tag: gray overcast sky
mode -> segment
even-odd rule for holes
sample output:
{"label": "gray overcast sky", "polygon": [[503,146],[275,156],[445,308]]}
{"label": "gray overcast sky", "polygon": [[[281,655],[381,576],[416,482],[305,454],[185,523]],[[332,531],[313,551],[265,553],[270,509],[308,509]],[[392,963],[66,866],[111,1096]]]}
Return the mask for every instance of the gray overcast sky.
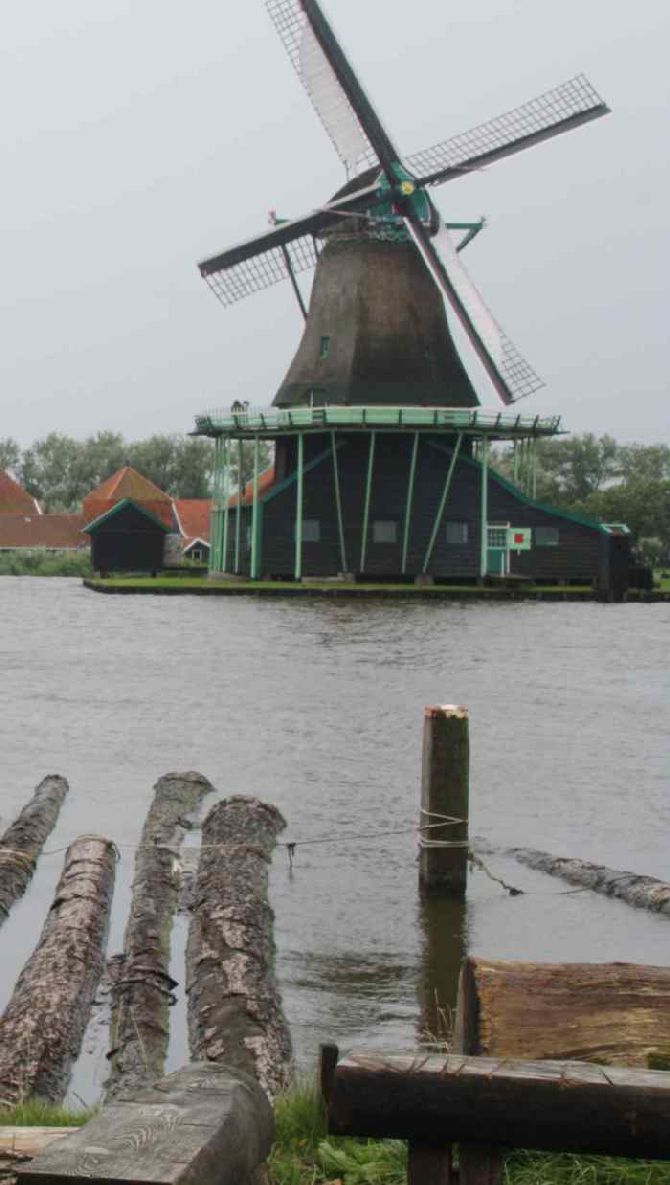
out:
{"label": "gray overcast sky", "polygon": [[[29,0],[2,5],[0,151],[2,155],[0,436],[15,436],[24,444],[52,429],[80,436],[108,427],[134,438],[162,431],[189,431],[196,412],[240,398],[261,406],[271,401],[299,340],[301,321],[287,284],[224,311],[199,277],[195,261],[264,229],[271,206],[282,216],[298,216],[328,199],[343,181],[343,169],[297,80],[260,0]],[[610,432],[622,440],[665,441],[670,437],[667,348],[670,175],[668,144],[670,5],[663,0],[420,0],[327,0],[328,13],[397,144],[409,153],[461,131],[584,71],[614,110],[607,118],[434,192],[444,215],[455,220],[487,215],[489,228],[467,252],[467,265],[505,329],[547,381],[547,388],[518,407],[531,413],[560,412],[572,431]],[[483,403],[499,406],[482,383]]]}

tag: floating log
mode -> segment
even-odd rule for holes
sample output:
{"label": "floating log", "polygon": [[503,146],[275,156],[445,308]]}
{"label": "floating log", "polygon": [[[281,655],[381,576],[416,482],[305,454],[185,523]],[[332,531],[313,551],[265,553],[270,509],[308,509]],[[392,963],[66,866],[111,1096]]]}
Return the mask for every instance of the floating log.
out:
{"label": "floating log", "polygon": [[603,866],[576,859],[555,857],[548,853],[534,849],[514,848],[509,851],[518,861],[532,868],[566,880],[570,884],[590,889],[598,893],[623,900],[629,905],[670,916],[670,884],[655,878],[626,871],[613,870]]}
{"label": "floating log", "polygon": [[54,1144],[32,1162],[18,1169],[19,1182],[33,1182],[48,1185],[61,1181],[87,1181],[163,1185],[236,1185],[247,1182],[269,1154],[274,1134],[273,1112],[260,1086],[248,1076],[222,1066],[193,1065],[155,1083],[153,1087],[120,1096],[106,1106],[77,1133]]}
{"label": "floating log", "polygon": [[670,967],[641,966],[630,964],[547,964],[494,961],[471,957],[464,963],[459,990],[456,1032],[456,1046],[466,1054],[502,1057],[564,1059],[670,1070]]}
{"label": "floating log", "polygon": [[406,1139],[428,1144],[481,1143],[549,1151],[568,1151],[656,1159],[670,1158],[670,1074],[617,1067],[606,1068],[572,1061],[529,1061],[449,1055],[395,1055],[369,1050],[354,1052],[337,1064],[329,1089],[328,1126],[333,1134]]}
{"label": "floating log", "polygon": [[112,843],[99,837],[85,836],[74,841],[67,850],[63,871],[38,944],[20,975],[6,1010],[0,1021],[0,1106],[11,1107],[33,1095],[59,1103],[65,1094],[71,1066],[79,1053],[94,996],[104,968],[104,954],[115,873],[115,850]]}
{"label": "floating log", "polygon": [[154,797],[144,825],[136,857],[130,912],[125,934],[123,953],[110,961],[112,986],[111,1073],[106,1096],[111,1097],[120,1089],[136,1089],[162,1075],[169,1039],[169,1008],[173,1000],[172,991],[177,985],[169,975],[170,939],[181,884],[179,858],[180,847],[189,824],[188,817],[197,809],[205,795],[213,791],[211,783],[199,773],[166,774],[156,782]]}
{"label": "floating log", "polygon": [[277,809],[252,798],[232,797],[214,806],[205,821],[194,907],[187,944],[187,983],[190,1050],[195,1059],[227,1063],[255,1076],[271,1098],[277,1095],[290,1082],[291,1064],[290,1032],[283,1014],[274,972],[273,914],[268,901],[268,867],[278,834],[286,823]]}
{"label": "floating log", "polygon": [[61,806],[68,791],[68,781],[57,775],[51,775],[44,778],[35,791],[33,796],[0,839],[0,926],[5,921],[13,904],[23,895],[34,872],[40,851],[56,823]]}

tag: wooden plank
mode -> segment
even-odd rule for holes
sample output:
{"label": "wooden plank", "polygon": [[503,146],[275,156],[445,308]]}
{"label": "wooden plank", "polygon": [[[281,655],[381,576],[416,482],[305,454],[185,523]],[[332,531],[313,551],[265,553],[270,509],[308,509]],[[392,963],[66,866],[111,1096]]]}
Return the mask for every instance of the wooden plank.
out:
{"label": "wooden plank", "polygon": [[451,1146],[438,1146],[414,1141],[410,1141],[408,1148],[407,1185],[454,1185],[456,1179],[453,1169]]}
{"label": "wooden plank", "polygon": [[78,1131],[79,1127],[34,1127],[0,1126],[0,1158],[28,1159],[33,1158],[42,1152],[52,1143]]}
{"label": "wooden plank", "polygon": [[65,1179],[103,1182],[113,1185],[148,1182],[154,1185],[240,1185],[264,1162],[271,1148],[274,1131],[273,1113],[266,1096],[252,1076],[221,1066],[195,1063],[131,1097],[120,1095],[76,1134],[50,1147],[45,1153],[17,1171],[20,1182],[38,1182],[42,1185],[55,1185]]}
{"label": "wooden plank", "polygon": [[527,1061],[447,1055],[413,1056],[364,1051],[349,1055],[335,1069],[328,1115],[330,1131],[335,1134],[401,1138],[432,1144],[458,1142],[498,1145],[551,1151],[558,1150],[660,1159],[670,1158],[670,1073],[560,1061]]}
{"label": "wooden plank", "polygon": [[457,1048],[466,1053],[487,1056],[576,1060],[670,1070],[670,968],[617,963],[605,964],[547,964],[494,961],[471,957],[464,964],[460,981],[456,1031]]}

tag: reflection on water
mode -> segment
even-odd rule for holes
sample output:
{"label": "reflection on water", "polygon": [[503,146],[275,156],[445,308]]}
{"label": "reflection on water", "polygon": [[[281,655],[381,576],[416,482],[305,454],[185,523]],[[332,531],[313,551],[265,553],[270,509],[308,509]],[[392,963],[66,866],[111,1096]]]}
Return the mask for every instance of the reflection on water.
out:
{"label": "reflection on water", "polygon": [[[503,958],[663,961],[668,957],[667,921],[591,895],[564,896],[562,884],[515,865],[500,854],[507,846],[528,844],[670,879],[667,716],[670,699],[670,607],[557,604],[488,606],[406,602],[249,601],[241,599],[104,597],[86,592],[74,581],[0,578],[1,745],[0,816],[10,819],[47,771],[67,775],[72,789],[49,847],[55,850],[85,830],[107,833],[121,848],[111,939],[112,951],[122,942],[135,846],[157,777],[172,769],[200,769],[222,794],[257,794],[277,804],[289,823],[283,840],[299,841],[292,871],[281,849],[270,873],[281,984],[299,1058],[310,1062],[320,1041],[406,1044],[435,1021],[435,1005],[454,1000],[457,952],[443,937],[462,933],[448,906],[435,903],[422,915],[417,886],[416,834],[424,704],[456,701],[469,705],[472,723],[472,832],[485,838],[494,872],[528,890],[513,900],[479,873],[471,878],[463,932],[468,951]],[[0,1007],[36,939],[63,861],[59,854],[42,859],[31,890],[0,932]],[[329,839],[328,844],[300,847],[300,840]]]}
{"label": "reflection on water", "polygon": [[464,901],[426,897],[422,900],[421,913],[423,944],[418,992],[421,1012],[420,1017],[420,1031],[426,1038],[434,1040],[449,1040],[453,1031],[453,1023],[461,963],[468,951],[466,927],[467,923],[466,906]]}

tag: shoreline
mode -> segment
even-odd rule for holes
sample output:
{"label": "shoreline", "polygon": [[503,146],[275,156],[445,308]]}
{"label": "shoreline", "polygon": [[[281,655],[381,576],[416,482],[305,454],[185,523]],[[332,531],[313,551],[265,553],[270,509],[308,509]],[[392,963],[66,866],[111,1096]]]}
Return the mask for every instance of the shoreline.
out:
{"label": "shoreline", "polygon": [[[604,598],[591,588],[584,586],[507,587],[439,585],[428,586],[308,582],[240,582],[210,583],[205,579],[147,577],[130,579],[107,579],[85,578],[82,583],[90,591],[107,595],[198,596],[277,598],[321,598],[435,600],[458,602],[513,602],[522,601],[567,602],[604,602]],[[662,590],[647,591],[629,590],[623,603],[670,603],[670,592]]]}

